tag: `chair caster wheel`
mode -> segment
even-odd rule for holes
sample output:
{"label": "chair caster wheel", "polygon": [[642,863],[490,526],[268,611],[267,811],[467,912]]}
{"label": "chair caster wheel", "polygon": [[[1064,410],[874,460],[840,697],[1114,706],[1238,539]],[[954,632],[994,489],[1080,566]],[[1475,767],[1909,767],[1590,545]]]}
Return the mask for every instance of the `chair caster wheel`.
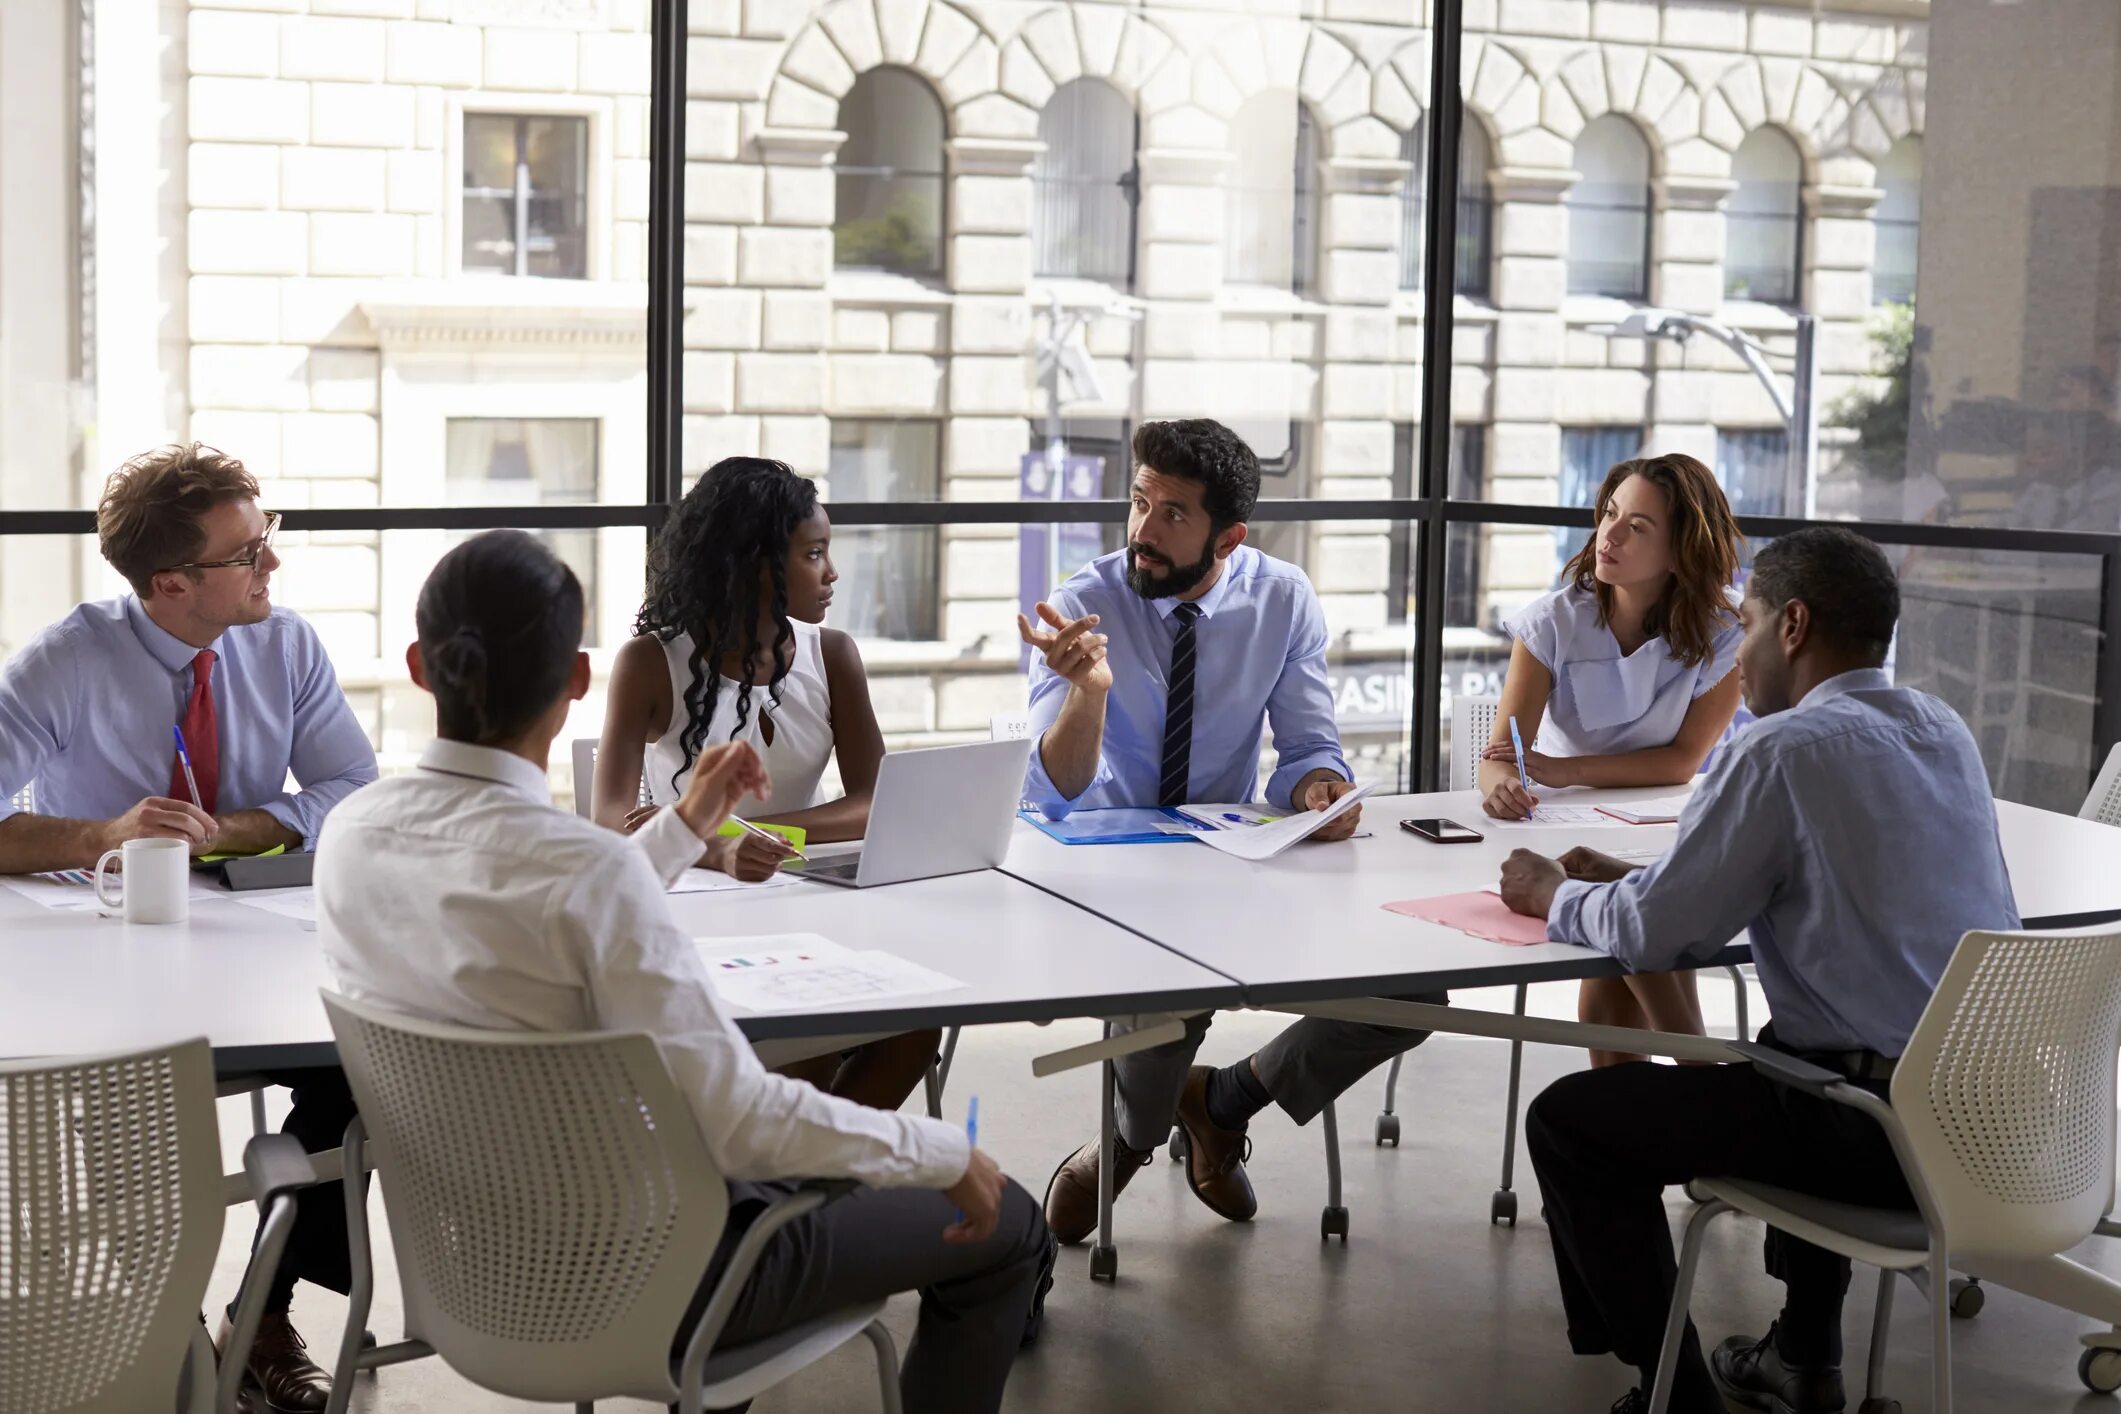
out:
{"label": "chair caster wheel", "polygon": [[1090,1253],[1090,1277],[1095,1282],[1113,1283],[1116,1279],[1117,1269],[1117,1254],[1115,1248],[1106,1246],[1093,1246]]}
{"label": "chair caster wheel", "polygon": [[2081,1352],[2078,1364],[2079,1378],[2089,1390],[2101,1394],[2111,1394],[2121,1389],[2121,1350],[2105,1348],[2090,1348]]}
{"label": "chair caster wheel", "polygon": [[1491,1194],[1490,1225],[1498,1223],[1506,1224],[1514,1228],[1517,1220],[1517,1195],[1512,1190],[1500,1189]]}
{"label": "chair caster wheel", "polygon": [[1901,1414],[1901,1404],[1895,1400],[1874,1397],[1863,1400],[1859,1407],[1858,1414]]}
{"label": "chair caster wheel", "polygon": [[1321,1215],[1321,1241],[1327,1241],[1337,1236],[1345,1246],[1349,1230],[1349,1213],[1347,1207],[1329,1206],[1323,1209]]}
{"label": "chair caster wheel", "polygon": [[1175,1126],[1170,1137],[1167,1150],[1170,1161],[1175,1164],[1182,1164],[1186,1162],[1188,1154],[1188,1141],[1186,1132],[1183,1126]]}
{"label": "chair caster wheel", "polygon": [[1985,1306],[1985,1294],[1977,1280],[1962,1278],[1952,1278],[1948,1283],[1950,1315],[1960,1319],[1970,1319],[1978,1315]]}
{"label": "chair caster wheel", "polygon": [[1400,1142],[1400,1118],[1394,1114],[1382,1114],[1377,1117],[1375,1128],[1375,1143],[1377,1147],[1398,1147]]}

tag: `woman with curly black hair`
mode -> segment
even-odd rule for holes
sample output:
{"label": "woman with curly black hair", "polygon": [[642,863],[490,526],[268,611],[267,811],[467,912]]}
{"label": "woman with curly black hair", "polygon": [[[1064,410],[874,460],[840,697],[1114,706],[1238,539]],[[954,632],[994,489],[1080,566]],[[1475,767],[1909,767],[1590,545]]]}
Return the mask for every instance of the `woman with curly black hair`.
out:
{"label": "woman with curly black hair", "polygon": [[[704,745],[747,740],[767,766],[774,803],[747,797],[734,813],[759,822],[802,827],[812,843],[862,837],[884,748],[859,652],[850,635],[822,627],[837,577],[830,556],[830,523],[813,483],[780,461],[734,456],[712,466],[689,491],[650,548],[647,593],[631,640],[616,653],[594,788],[594,815],[604,825],[630,832],[655,810],[679,798]],[[895,1109],[921,1080],[940,1035],[926,1030],[788,1069],[824,1089],[880,1108]],[[751,883],[773,875],[792,851],[780,844],[745,834],[714,840],[701,863]],[[820,803],[820,779],[836,753],[845,794]],[[649,804],[640,802],[644,767]]]}

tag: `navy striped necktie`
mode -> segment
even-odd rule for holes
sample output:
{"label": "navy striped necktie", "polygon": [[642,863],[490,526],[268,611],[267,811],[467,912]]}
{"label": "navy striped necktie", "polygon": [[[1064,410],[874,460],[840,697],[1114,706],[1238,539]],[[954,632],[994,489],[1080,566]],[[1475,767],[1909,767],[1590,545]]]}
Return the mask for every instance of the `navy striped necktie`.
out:
{"label": "navy striped necktie", "polygon": [[1158,804],[1166,808],[1187,803],[1189,782],[1195,671],[1195,625],[1202,611],[1195,603],[1180,603],[1172,612],[1179,625],[1173,643],[1168,683],[1166,717]]}

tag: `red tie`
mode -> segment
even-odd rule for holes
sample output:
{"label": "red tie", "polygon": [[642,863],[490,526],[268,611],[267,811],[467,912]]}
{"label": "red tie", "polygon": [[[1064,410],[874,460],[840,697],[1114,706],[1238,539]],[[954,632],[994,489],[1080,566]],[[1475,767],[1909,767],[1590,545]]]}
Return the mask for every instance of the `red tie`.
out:
{"label": "red tie", "polygon": [[[209,814],[215,813],[218,791],[219,748],[217,721],[211,683],[216,654],[210,650],[201,650],[192,662],[193,685],[180,725],[197,785],[199,806]],[[171,797],[191,802],[192,795],[186,779],[182,757],[173,762]]]}

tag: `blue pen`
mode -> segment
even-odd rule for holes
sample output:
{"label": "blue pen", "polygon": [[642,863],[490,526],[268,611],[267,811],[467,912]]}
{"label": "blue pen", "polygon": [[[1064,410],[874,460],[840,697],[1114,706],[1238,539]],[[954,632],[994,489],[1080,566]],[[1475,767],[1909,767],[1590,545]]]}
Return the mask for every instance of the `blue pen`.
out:
{"label": "blue pen", "polygon": [[[1516,717],[1512,715],[1509,719],[1509,728],[1515,756],[1515,762],[1520,778],[1521,783],[1529,797],[1531,790],[1531,785],[1526,772],[1524,748]],[[1527,818],[1534,812],[1528,809]]]}
{"label": "blue pen", "polygon": [[[969,1098],[967,1118],[965,1127],[969,1145],[976,1149],[978,1141],[978,1120],[979,1100],[976,1093]],[[957,1221],[964,1222],[964,1215],[962,1210],[957,1210]]]}
{"label": "blue pen", "polygon": [[173,725],[173,733],[178,756],[193,803],[203,809],[203,801],[199,793],[181,726]]}

